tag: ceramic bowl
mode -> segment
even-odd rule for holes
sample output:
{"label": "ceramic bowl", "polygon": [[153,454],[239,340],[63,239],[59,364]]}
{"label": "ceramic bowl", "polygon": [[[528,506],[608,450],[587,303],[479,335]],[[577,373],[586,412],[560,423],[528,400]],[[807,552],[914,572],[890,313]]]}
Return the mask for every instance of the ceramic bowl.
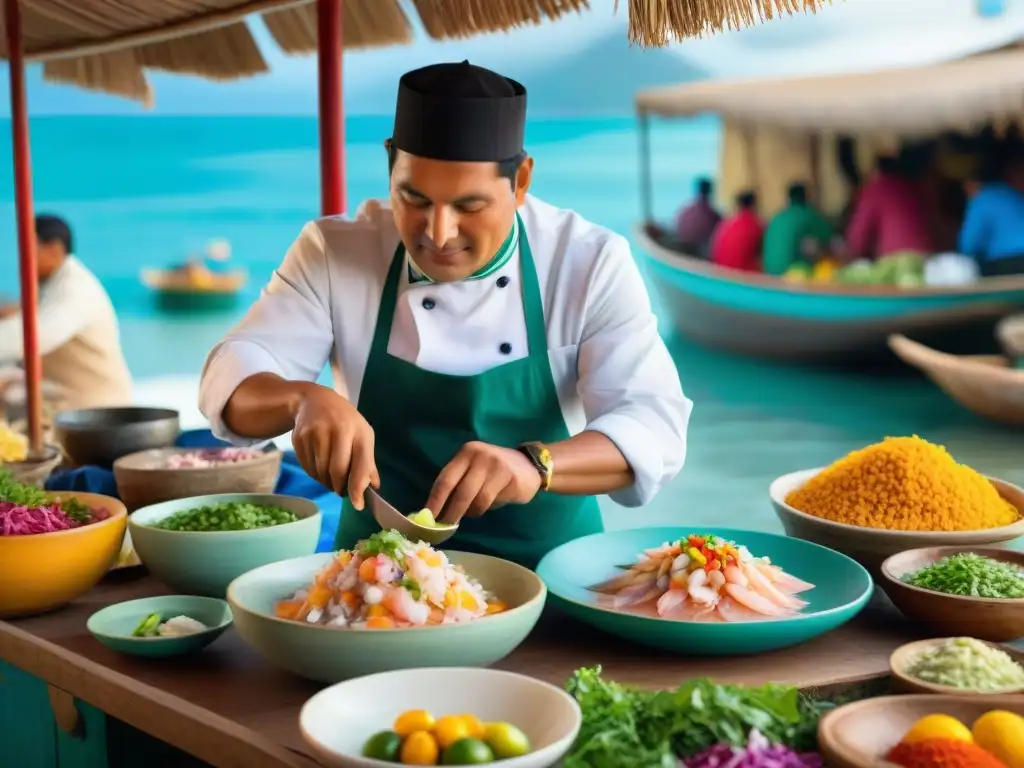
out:
{"label": "ceramic bowl", "polygon": [[[890,667],[895,689],[912,693],[928,693],[958,695],[990,695],[1018,693],[1024,690],[1024,684],[995,691],[981,691],[936,684],[924,681],[910,675],[908,671],[922,654],[946,642],[953,638],[938,638],[907,643],[901,646],[890,656]],[[992,643],[986,644],[1007,654],[1019,664],[1024,664],[1024,652],[1013,648]]]}
{"label": "ceramic bowl", "polygon": [[446,714],[472,713],[484,722],[508,722],[520,728],[530,740],[533,750],[529,755],[498,761],[503,768],[547,768],[558,763],[571,747],[581,726],[581,711],[575,700],[562,689],[526,676],[498,670],[448,667],[413,669],[376,674],[331,686],[311,698],[301,710],[299,722],[302,735],[324,765],[341,768],[385,768],[393,763],[363,757],[361,753],[365,741],[377,732],[389,729],[398,715],[410,709],[425,709],[438,718]]}
{"label": "ceramic bowl", "polygon": [[171,409],[143,407],[119,407],[74,410],[58,412],[54,419],[55,437],[72,463],[77,466],[94,465],[109,468],[117,458],[145,449],[172,446],[180,433],[179,413]]}
{"label": "ceramic bowl", "polygon": [[64,605],[83,595],[99,582],[114,562],[120,550],[125,532],[127,512],[121,501],[101,495],[73,492],[50,493],[52,500],[76,499],[93,509],[103,509],[110,513],[108,519],[77,528],[45,534],[0,537],[0,619],[38,614]]}
{"label": "ceramic bowl", "polygon": [[1024,637],[1024,599],[989,599],[950,595],[913,586],[904,582],[903,578],[943,558],[962,553],[972,553],[1014,564],[1024,571],[1024,552],[997,548],[955,546],[914,549],[898,553],[888,558],[882,563],[879,584],[899,610],[906,616],[927,626],[943,636],[967,636],[994,642],[1004,642]]}
{"label": "ceramic bowl", "polygon": [[717,656],[759,653],[795,645],[830,631],[852,619],[867,604],[874,587],[867,571],[848,557],[811,543],[774,534],[730,529],[700,529],[700,534],[712,534],[745,546],[756,556],[766,556],[793,576],[816,584],[815,588],[799,595],[810,603],[797,617],[741,623],[680,621],[664,619],[615,610],[598,604],[597,595],[587,588],[614,575],[616,564],[634,563],[639,552],[698,532],[687,528],[661,527],[606,532],[587,536],[560,546],[543,558],[536,572],[546,583],[554,603],[579,620],[627,640],[679,653]]}
{"label": "ceramic bowl", "polygon": [[28,460],[21,462],[10,462],[2,463],[2,468],[10,472],[15,481],[24,485],[31,485],[42,489],[52,473],[65,459],[60,448],[52,445],[44,445],[42,458],[34,460]]}
{"label": "ceramic bowl", "polygon": [[[185,595],[171,595],[145,598],[110,605],[93,614],[87,621],[87,629],[99,642],[119,653],[150,658],[166,658],[200,650],[216,640],[232,623],[231,611],[225,601],[214,598]],[[154,613],[159,614],[163,620],[185,615],[208,626],[207,630],[188,635],[164,637],[134,637],[132,633],[144,619]]]}
{"label": "ceramic bowl", "polygon": [[249,493],[268,494],[274,491],[281,468],[282,455],[280,451],[271,449],[263,452],[257,457],[243,461],[223,463],[210,467],[171,469],[164,465],[171,456],[195,452],[202,449],[186,448],[162,448],[137,452],[118,459],[112,464],[119,496],[130,510],[183,498],[228,493]]}
{"label": "ceramic bowl", "polygon": [[897,744],[916,721],[927,715],[938,713],[947,714],[961,721],[969,728],[979,716],[996,709],[1009,711],[1024,717],[1024,698],[1018,695],[964,696],[921,694],[917,695],[877,697],[842,706],[826,714],[819,723],[818,732],[819,750],[826,765],[836,768],[878,768],[889,763],[882,762],[885,755]]}
{"label": "ceramic bowl", "polygon": [[318,554],[263,566],[239,577],[228,587],[228,598],[237,630],[244,640],[274,664],[303,677],[329,683],[378,672],[417,667],[487,666],[506,656],[526,638],[538,620],[546,598],[546,589],[536,574],[514,563],[485,555],[445,551],[449,558],[510,606],[508,611],[469,622],[379,631],[330,628],[275,618],[274,604],[311,584],[316,573],[332,561],[333,553]]}
{"label": "ceramic bowl", "polygon": [[[273,494],[219,494],[176,500],[142,508],[131,514],[128,525],[133,546],[139,558],[158,580],[178,592],[223,598],[231,581],[242,574],[266,564],[313,553],[316,548],[323,519],[315,503],[307,499]],[[254,530],[214,532],[187,532],[163,530],[153,525],[178,512],[221,503],[242,501],[288,509],[301,518],[296,522]]]}
{"label": "ceramic bowl", "polygon": [[973,531],[893,531],[831,522],[796,510],[785,502],[787,496],[826,468],[820,467],[792,473],[777,478],[770,486],[769,493],[775,511],[788,535],[828,547],[855,559],[877,576],[883,561],[889,556],[909,549],[939,546],[980,546],[1007,543],[1024,534],[1024,491],[1016,486],[994,478],[989,478],[1001,496],[1017,508],[1023,517],[1009,526]]}

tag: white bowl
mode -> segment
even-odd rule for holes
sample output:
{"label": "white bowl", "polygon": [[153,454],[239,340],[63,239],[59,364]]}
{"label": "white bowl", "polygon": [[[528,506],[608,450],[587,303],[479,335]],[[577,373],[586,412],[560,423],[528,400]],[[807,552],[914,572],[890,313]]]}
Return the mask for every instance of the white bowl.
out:
{"label": "white bowl", "polygon": [[300,714],[300,729],[305,740],[325,765],[343,768],[386,768],[395,764],[363,757],[362,751],[365,741],[377,732],[389,730],[397,716],[408,710],[425,709],[437,717],[449,714],[472,714],[484,721],[505,721],[519,727],[529,738],[534,751],[527,755],[495,762],[503,768],[547,768],[556,764],[570,749],[580,729],[582,714],[576,701],[562,689],[523,675],[491,669],[451,667],[402,670],[365,676],[331,686],[312,697],[303,707]]}

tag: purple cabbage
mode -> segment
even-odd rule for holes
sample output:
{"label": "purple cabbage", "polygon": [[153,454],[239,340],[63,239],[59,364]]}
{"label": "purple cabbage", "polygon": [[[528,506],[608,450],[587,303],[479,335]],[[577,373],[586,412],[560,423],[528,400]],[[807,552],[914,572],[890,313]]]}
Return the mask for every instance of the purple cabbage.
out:
{"label": "purple cabbage", "polygon": [[736,747],[726,744],[714,745],[695,756],[680,761],[681,768],[823,768],[821,758],[815,753],[799,753],[786,746],[770,744],[769,740],[755,729],[751,731],[746,747]]}

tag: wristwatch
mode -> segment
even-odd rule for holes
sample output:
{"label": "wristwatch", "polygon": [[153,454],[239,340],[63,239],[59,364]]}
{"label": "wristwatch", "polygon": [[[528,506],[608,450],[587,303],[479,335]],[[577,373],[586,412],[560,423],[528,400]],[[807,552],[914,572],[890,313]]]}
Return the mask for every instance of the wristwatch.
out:
{"label": "wristwatch", "polygon": [[541,476],[541,491],[547,491],[550,487],[554,470],[554,462],[550,450],[543,444],[539,442],[527,442],[518,446],[519,451],[529,458]]}

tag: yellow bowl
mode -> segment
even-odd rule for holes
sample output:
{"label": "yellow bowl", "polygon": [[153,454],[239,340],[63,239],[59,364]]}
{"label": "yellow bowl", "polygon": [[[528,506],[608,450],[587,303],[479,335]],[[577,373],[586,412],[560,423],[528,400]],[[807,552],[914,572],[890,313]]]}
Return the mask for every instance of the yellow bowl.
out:
{"label": "yellow bowl", "polygon": [[0,619],[34,615],[60,607],[80,597],[97,584],[113,564],[120,550],[127,524],[127,510],[121,502],[110,497],[89,493],[62,492],[50,494],[53,500],[76,499],[93,509],[104,509],[111,513],[107,519],[78,528],[44,534],[0,537]]}

